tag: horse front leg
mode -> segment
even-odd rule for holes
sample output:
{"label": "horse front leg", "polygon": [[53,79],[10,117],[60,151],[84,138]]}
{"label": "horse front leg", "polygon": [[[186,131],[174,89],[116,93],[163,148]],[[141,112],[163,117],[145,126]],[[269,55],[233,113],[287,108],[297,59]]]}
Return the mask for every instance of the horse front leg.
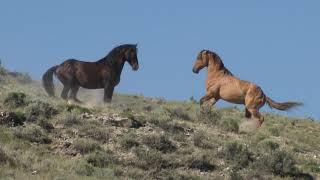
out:
{"label": "horse front leg", "polygon": [[106,87],[105,85],[104,92],[104,102],[107,103],[111,103],[112,98],[114,90],[114,87],[109,85],[107,85]]}
{"label": "horse front leg", "polygon": [[200,99],[200,106],[201,106],[206,102],[210,100],[210,104],[214,105],[215,104],[217,100],[214,96],[213,93],[209,93],[211,94],[207,94]]}

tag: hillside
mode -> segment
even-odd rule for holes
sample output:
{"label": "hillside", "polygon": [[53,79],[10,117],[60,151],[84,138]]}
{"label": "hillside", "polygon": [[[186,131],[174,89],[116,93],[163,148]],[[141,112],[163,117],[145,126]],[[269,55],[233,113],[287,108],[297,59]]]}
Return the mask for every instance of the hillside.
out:
{"label": "hillside", "polygon": [[160,98],[149,98],[141,96],[115,94],[112,104],[102,104],[97,101],[96,91],[82,91],[79,98],[87,103],[80,105],[65,102],[59,98],[50,98],[46,95],[39,82],[32,81],[27,75],[19,73],[12,73],[0,67],[0,179],[294,179],[305,179],[320,178],[320,124],[311,119],[297,119],[265,113],[265,122],[259,130],[251,133],[239,133],[239,123],[245,121],[243,111],[236,108],[214,108],[200,111],[199,104],[193,101],[179,102],[166,101]]}

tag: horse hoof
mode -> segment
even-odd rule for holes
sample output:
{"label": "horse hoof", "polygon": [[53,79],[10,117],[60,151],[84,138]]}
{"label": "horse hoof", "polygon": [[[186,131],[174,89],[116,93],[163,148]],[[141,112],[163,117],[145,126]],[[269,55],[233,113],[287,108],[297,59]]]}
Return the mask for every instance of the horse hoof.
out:
{"label": "horse hoof", "polygon": [[72,105],[73,104],[71,100],[67,100],[67,104]]}
{"label": "horse hoof", "polygon": [[104,103],[108,104],[111,103],[111,99],[108,99],[104,100]]}
{"label": "horse hoof", "polygon": [[79,100],[75,99],[68,99],[67,102],[67,104],[71,105],[74,104],[83,104],[83,102]]}

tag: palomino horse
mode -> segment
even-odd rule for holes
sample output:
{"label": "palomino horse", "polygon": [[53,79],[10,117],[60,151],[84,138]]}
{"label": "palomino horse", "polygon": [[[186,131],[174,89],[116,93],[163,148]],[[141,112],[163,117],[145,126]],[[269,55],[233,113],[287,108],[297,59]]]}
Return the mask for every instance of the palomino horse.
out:
{"label": "palomino horse", "polygon": [[260,87],[255,84],[251,82],[241,80],[234,76],[224,65],[220,57],[215,53],[208,50],[202,50],[198,55],[193,68],[193,73],[198,73],[203,67],[208,67],[208,73],[206,83],[206,95],[200,99],[200,105],[202,106],[204,102],[209,103],[213,105],[220,99],[233,103],[238,104],[244,104],[246,108],[245,111],[246,111],[245,116],[247,118],[254,118],[259,120],[259,125],[261,126],[264,120],[263,116],[260,114],[259,109],[267,103],[271,108],[275,108],[284,111],[297,106],[302,105],[302,103],[295,102],[291,102],[279,103],[274,101],[270,98],[265,95]]}
{"label": "palomino horse", "polygon": [[115,48],[105,57],[95,62],[87,62],[79,61],[74,59],[70,59],[65,61],[61,64],[50,68],[43,76],[43,85],[47,93],[51,96],[55,95],[54,91],[53,76],[54,73],[64,86],[61,95],[62,99],[67,99],[69,91],[71,90],[70,96],[68,97],[80,103],[76,96],[79,89],[81,87],[89,89],[97,89],[104,88],[104,102],[111,102],[112,97],[115,86],[119,84],[120,80],[120,76],[124,65],[126,61],[129,63],[134,71],[138,70],[139,66],[137,55],[137,45],[125,44],[126,45],[121,45]]}

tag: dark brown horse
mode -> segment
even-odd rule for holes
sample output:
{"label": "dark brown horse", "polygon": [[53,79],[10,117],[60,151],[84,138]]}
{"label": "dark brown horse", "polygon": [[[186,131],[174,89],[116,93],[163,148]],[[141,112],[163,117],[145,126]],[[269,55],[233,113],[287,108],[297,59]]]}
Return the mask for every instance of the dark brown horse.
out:
{"label": "dark brown horse", "polygon": [[121,45],[115,48],[105,57],[95,62],[87,62],[79,61],[74,59],[70,59],[65,61],[61,64],[50,68],[42,77],[43,85],[47,93],[51,96],[55,96],[53,78],[54,73],[64,86],[61,95],[62,99],[67,99],[70,89],[71,91],[69,97],[77,102],[81,102],[77,98],[77,93],[80,87],[91,89],[99,89],[104,88],[104,102],[111,102],[112,97],[115,86],[119,85],[121,73],[124,65],[126,61],[129,63],[134,71],[138,70],[139,66],[137,55],[137,45],[125,44],[126,45]]}

